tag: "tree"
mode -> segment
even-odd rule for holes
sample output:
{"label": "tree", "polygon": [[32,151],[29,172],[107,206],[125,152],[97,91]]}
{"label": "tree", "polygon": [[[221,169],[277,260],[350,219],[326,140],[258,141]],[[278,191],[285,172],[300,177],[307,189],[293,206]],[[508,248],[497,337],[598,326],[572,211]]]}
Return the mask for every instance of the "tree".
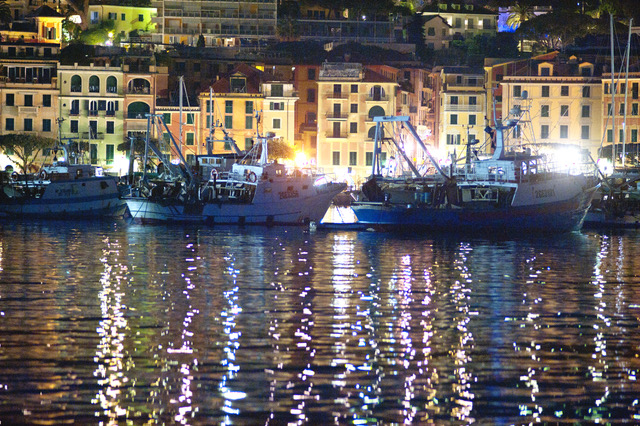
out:
{"label": "tree", "polygon": [[[511,12],[508,17],[507,21],[507,25],[515,30],[523,23],[535,16],[531,5],[519,2],[517,2],[512,8]],[[522,37],[522,33],[520,33],[520,49],[522,52],[524,38]]]}
{"label": "tree", "polygon": [[298,39],[300,34],[298,22],[296,18],[290,16],[286,16],[277,20],[276,34],[280,41],[294,41]]}
{"label": "tree", "polygon": [[576,38],[591,34],[598,33],[599,29],[598,22],[589,16],[567,10],[552,11],[554,12],[541,15],[522,23],[516,32],[523,38],[537,40],[539,44],[550,50],[558,50],[566,48],[566,46],[573,44]]}
{"label": "tree", "polygon": [[9,6],[6,1],[7,0],[0,0],[0,22],[7,23],[11,22],[12,21],[12,17],[11,10]]}
{"label": "tree", "polygon": [[272,139],[268,141],[268,151],[270,159],[293,159],[295,156],[295,152],[293,148],[287,143],[279,139]]}
{"label": "tree", "polygon": [[36,159],[45,148],[50,148],[54,146],[56,142],[54,139],[44,137],[30,134],[20,133],[12,133],[14,134],[0,135],[0,146],[7,154],[10,153],[9,157],[13,163],[20,167],[23,173],[27,173],[29,169],[34,163]]}

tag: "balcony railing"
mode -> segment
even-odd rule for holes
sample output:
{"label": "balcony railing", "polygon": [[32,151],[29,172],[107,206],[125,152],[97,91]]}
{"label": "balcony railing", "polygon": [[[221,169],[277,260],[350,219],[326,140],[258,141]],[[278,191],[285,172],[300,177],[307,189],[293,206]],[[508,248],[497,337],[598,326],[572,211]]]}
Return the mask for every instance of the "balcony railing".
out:
{"label": "balcony railing", "polygon": [[98,116],[98,110],[89,110],[89,116]]}
{"label": "balcony railing", "polygon": [[347,138],[348,134],[347,132],[327,132],[326,134],[326,138]]}
{"label": "balcony railing", "polygon": [[82,139],[100,140],[104,140],[104,134],[105,133],[89,131],[91,132],[83,132],[80,134]]}
{"label": "balcony railing", "polygon": [[69,114],[71,116],[78,116],[79,114],[79,109],[70,109]]}
{"label": "balcony railing", "polygon": [[345,120],[348,118],[348,114],[346,113],[328,113],[327,112],[326,117],[328,120]]}
{"label": "balcony railing", "polygon": [[366,100],[368,102],[388,102],[389,100],[389,96],[387,95],[367,95]]}
{"label": "balcony railing", "polygon": [[481,112],[482,110],[482,106],[480,105],[472,105],[450,104],[445,104],[445,108],[447,111],[454,112]]}
{"label": "balcony railing", "polygon": [[348,97],[348,93],[338,92],[328,92],[324,94],[325,98],[330,99],[347,99]]}

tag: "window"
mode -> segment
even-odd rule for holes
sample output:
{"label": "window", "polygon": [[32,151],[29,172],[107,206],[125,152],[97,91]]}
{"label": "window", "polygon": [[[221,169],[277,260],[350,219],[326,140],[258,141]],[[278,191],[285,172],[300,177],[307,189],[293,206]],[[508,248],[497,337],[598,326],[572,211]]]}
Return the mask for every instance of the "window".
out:
{"label": "window", "polygon": [[226,116],[225,117],[225,128],[228,129],[232,129],[233,127],[233,117],[228,115]]}
{"label": "window", "polygon": [[312,103],[316,101],[316,93],[315,89],[314,89],[310,88],[312,89],[307,89],[307,102]]}
{"label": "window", "polygon": [[284,110],[284,102],[270,102],[270,110]]}
{"label": "window", "polygon": [[106,147],[106,164],[109,165],[113,164],[114,158],[114,145],[112,144],[107,144]]}
{"label": "window", "polygon": [[349,155],[349,165],[352,166],[357,166],[357,152],[350,152]]}
{"label": "window", "polygon": [[624,140],[624,129],[620,129],[619,132],[619,142],[623,142]]}
{"label": "window", "polygon": [[584,140],[588,140],[590,137],[590,130],[588,125],[583,125],[581,128],[581,138]]}
{"label": "window", "polygon": [[190,124],[190,125],[194,124],[195,118],[195,114],[193,113],[187,113],[187,120],[186,124]]}
{"label": "window", "polygon": [[350,122],[350,133],[357,133],[358,129],[357,122]]}
{"label": "window", "polygon": [[253,139],[249,137],[245,137],[245,144],[244,149],[247,151],[251,149],[253,145]]}
{"label": "window", "polygon": [[607,112],[609,116],[614,115],[612,114],[613,112],[613,108],[611,103],[608,103],[607,108]]}
{"label": "window", "polygon": [[540,75],[543,76],[550,76],[550,68],[548,67],[542,67],[540,70]]}
{"label": "window", "polygon": [[631,142],[635,143],[638,142],[638,130],[636,129],[631,129]]}
{"label": "window", "polygon": [[455,135],[449,134],[447,134],[447,139],[446,144],[449,145],[460,145],[460,143],[461,139],[460,134]]}
{"label": "window", "polygon": [[94,93],[100,92],[99,91],[99,85],[100,87],[99,77],[95,75],[94,75],[90,77],[89,82],[89,92]]}
{"label": "window", "polygon": [[549,86],[542,86],[541,91],[541,96],[544,97],[549,97]]}
{"label": "window", "polygon": [[450,124],[452,124],[453,125],[458,124],[458,118],[457,114],[451,114],[450,120]]}
{"label": "window", "polygon": [[186,145],[189,146],[193,146],[195,143],[195,133],[191,132],[187,132],[186,135]]}
{"label": "window", "polygon": [[24,106],[33,106],[33,95],[27,94],[25,94],[24,97]]}
{"label": "window", "polygon": [[353,113],[358,113],[358,104],[350,104],[350,112]]}
{"label": "window", "polygon": [[172,114],[170,113],[163,113],[163,120],[165,124],[169,125],[171,124],[171,120]]}
{"label": "window", "polygon": [[144,17],[143,14],[139,14],[138,16],[138,20],[139,22],[143,22],[144,21]]}
{"label": "window", "polygon": [[70,132],[73,133],[78,133],[78,120],[70,120]]}
{"label": "window", "polygon": [[113,134],[115,133],[115,129],[114,122],[112,121],[107,121],[106,124],[106,133],[109,134]]}
{"label": "window", "polygon": [[253,127],[253,116],[249,115],[245,116],[245,128],[248,129],[252,129]]}
{"label": "window", "polygon": [[632,106],[631,111],[631,115],[636,116],[638,115],[638,103],[633,103]]}
{"label": "window", "polygon": [[276,97],[283,97],[283,85],[281,84],[272,84],[271,89],[271,96]]}
{"label": "window", "polygon": [[624,115],[625,113],[625,104],[623,103],[621,103],[619,109],[619,115]]}
{"label": "window", "polygon": [[610,94],[610,88],[609,83],[605,83],[604,86],[604,93],[606,94]]}
{"label": "window", "polygon": [[613,140],[613,133],[612,129],[607,129],[607,142],[611,143]]}
{"label": "window", "polygon": [[564,85],[562,86],[561,87],[561,96],[569,96],[569,86]]}
{"label": "window", "polygon": [[372,166],[373,164],[373,152],[366,152],[365,157],[365,162],[366,166]]}
{"label": "window", "polygon": [[25,118],[24,121],[24,131],[33,131],[33,120],[30,118]]}
{"label": "window", "polygon": [[547,125],[542,125],[541,128],[541,139],[548,139],[549,137],[549,126]]}
{"label": "window", "polygon": [[435,36],[435,28],[433,27],[428,27],[427,31],[427,35],[430,36]]}
{"label": "window", "polygon": [[307,71],[307,76],[308,80],[315,80],[316,77],[315,70],[314,68],[308,68]]}
{"label": "window", "polygon": [[333,90],[334,94],[341,94],[341,85],[339,84],[334,84],[333,86]]}
{"label": "window", "polygon": [[281,119],[279,118],[274,118],[273,120],[273,124],[272,128],[275,129],[280,129],[281,127]]}
{"label": "window", "polygon": [[96,164],[98,159],[97,150],[97,144],[90,144],[90,158],[91,164]]}
{"label": "window", "polygon": [[12,93],[7,93],[6,96],[5,102],[5,106],[14,106],[15,102],[15,95]]}
{"label": "window", "polygon": [[12,118],[6,118],[5,125],[5,130],[10,131],[14,131],[14,119]]}
{"label": "window", "polygon": [[568,137],[568,126],[566,125],[561,125],[560,128],[560,138],[563,139],[567,139]]}
{"label": "window", "polygon": [[516,97],[521,97],[522,92],[521,90],[521,86],[519,85],[515,85],[513,88],[513,96]]}
{"label": "window", "polygon": [[43,107],[51,107],[51,95],[46,94],[44,95],[43,96]]}
{"label": "window", "polygon": [[451,96],[450,103],[452,105],[458,105],[458,96]]}
{"label": "window", "polygon": [[45,132],[51,132],[51,120],[49,119],[43,119],[42,124],[42,131]]}
{"label": "window", "polygon": [[561,105],[561,116],[564,117],[568,116],[569,114],[569,106],[567,105]]}
{"label": "window", "polygon": [[117,93],[117,80],[115,76],[108,76],[106,81],[106,85],[107,93]]}
{"label": "window", "polygon": [[335,150],[332,154],[332,164],[335,166],[339,166],[340,164],[340,152],[336,151]]}
{"label": "window", "polygon": [[233,101],[229,100],[226,100],[225,103],[225,113],[228,114],[232,114],[233,112]]}
{"label": "window", "polygon": [[588,86],[584,86],[582,89],[582,97],[585,98],[589,98],[590,96],[590,87]]}
{"label": "window", "polygon": [[477,97],[475,96],[470,96],[469,99],[469,105],[477,105]]}
{"label": "window", "polygon": [[352,84],[351,87],[351,93],[358,93],[358,85],[356,84]]}
{"label": "window", "polygon": [[121,20],[124,21],[126,20],[126,16],[125,13],[121,13]]}
{"label": "window", "polygon": [[469,117],[469,125],[476,125],[476,115],[474,114],[470,114]]}
{"label": "window", "polygon": [[541,117],[549,117],[549,105],[542,105],[541,108]]}
{"label": "window", "polygon": [[586,118],[590,117],[590,105],[583,105],[582,107],[581,116],[582,118]]}

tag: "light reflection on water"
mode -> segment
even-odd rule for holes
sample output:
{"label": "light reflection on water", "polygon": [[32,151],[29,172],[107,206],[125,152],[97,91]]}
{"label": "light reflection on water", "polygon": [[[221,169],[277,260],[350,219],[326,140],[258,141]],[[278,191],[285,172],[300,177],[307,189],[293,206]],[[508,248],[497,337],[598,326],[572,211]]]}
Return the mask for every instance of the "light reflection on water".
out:
{"label": "light reflection on water", "polygon": [[309,232],[301,229],[140,227],[121,224],[1,224],[0,249],[0,419],[6,423],[144,424],[275,424],[480,423],[581,422],[640,421],[638,373],[640,366],[640,280],[637,276],[640,233],[603,234],[588,233],[519,240],[345,232]]}

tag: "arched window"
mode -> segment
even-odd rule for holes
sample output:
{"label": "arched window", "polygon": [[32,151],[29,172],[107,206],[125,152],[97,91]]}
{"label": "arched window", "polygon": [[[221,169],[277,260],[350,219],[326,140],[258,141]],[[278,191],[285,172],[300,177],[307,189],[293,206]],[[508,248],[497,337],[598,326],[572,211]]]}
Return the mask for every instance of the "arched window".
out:
{"label": "arched window", "polygon": [[385,112],[383,108],[379,106],[373,106],[369,111],[368,115],[370,119],[371,118],[379,116],[385,116]]}
{"label": "arched window", "polygon": [[96,93],[100,91],[100,84],[99,77],[94,75],[90,77],[89,82],[89,92]]}
{"label": "arched window", "polygon": [[138,101],[139,102],[134,102],[129,105],[127,111],[128,118],[139,119],[146,119],[146,114],[150,112],[150,108],[148,104]]}
{"label": "arched window", "polygon": [[128,83],[128,92],[136,94],[150,94],[150,84],[148,80],[141,78],[135,78]]}
{"label": "arched window", "polygon": [[117,93],[117,81],[116,77],[112,76],[109,76],[106,81],[106,85],[107,93]]}
{"label": "arched window", "polygon": [[377,86],[372,87],[370,91],[370,96],[371,100],[376,101],[385,101],[386,99],[386,94],[384,90],[381,86],[375,85]]}
{"label": "arched window", "polygon": [[[375,132],[376,126],[374,126],[370,128],[368,132],[368,138],[372,140],[374,140],[375,136]],[[383,128],[382,130],[381,128],[382,135],[381,133],[381,138],[384,138],[385,133]]]}
{"label": "arched window", "polygon": [[71,84],[70,89],[71,87],[71,92],[81,92],[82,90],[82,78],[78,75],[73,75],[71,79]]}

